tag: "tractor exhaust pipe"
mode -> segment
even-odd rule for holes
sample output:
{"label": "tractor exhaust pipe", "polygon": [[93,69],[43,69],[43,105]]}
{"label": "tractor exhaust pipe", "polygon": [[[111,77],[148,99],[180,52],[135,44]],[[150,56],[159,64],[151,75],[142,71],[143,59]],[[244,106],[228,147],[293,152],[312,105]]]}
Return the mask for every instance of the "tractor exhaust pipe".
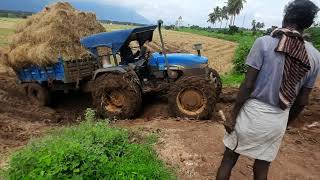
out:
{"label": "tractor exhaust pipe", "polygon": [[168,72],[170,68],[169,69],[169,65],[166,51],[163,38],[161,30],[161,25],[162,27],[163,22],[162,20],[158,20],[158,27],[160,39],[162,48],[162,52],[164,56],[167,70]]}
{"label": "tractor exhaust pipe", "polygon": [[198,55],[198,56],[202,56],[201,55],[202,44],[200,43],[196,44],[194,44],[193,49],[197,51]]}

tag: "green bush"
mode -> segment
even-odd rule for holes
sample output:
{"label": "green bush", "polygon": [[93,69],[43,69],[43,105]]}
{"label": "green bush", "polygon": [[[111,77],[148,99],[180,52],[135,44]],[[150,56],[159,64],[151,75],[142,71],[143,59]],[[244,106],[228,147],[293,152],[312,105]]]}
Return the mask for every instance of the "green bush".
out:
{"label": "green bush", "polygon": [[306,30],[306,33],[309,33],[311,36],[311,42],[313,43],[316,48],[320,50],[320,27],[311,27],[313,28],[308,28],[310,29]]}
{"label": "green bush", "polygon": [[93,110],[89,110],[86,114],[86,121],[75,127],[63,128],[55,131],[50,135],[40,140],[36,140],[27,145],[25,148],[12,155],[8,168],[5,172],[5,178],[10,179],[175,179],[172,173],[157,157],[155,152],[152,148],[152,145],[147,143],[132,143],[130,134],[127,130],[111,127],[104,122],[93,123],[94,117]]}
{"label": "green bush", "polygon": [[244,40],[244,41],[240,43],[236,50],[233,60],[234,70],[235,73],[245,73],[247,68],[246,64],[245,66],[245,61],[249,53],[254,42],[255,41],[249,40]]}
{"label": "green bush", "polygon": [[232,35],[239,32],[239,27],[235,26],[229,26],[229,30],[228,33]]}

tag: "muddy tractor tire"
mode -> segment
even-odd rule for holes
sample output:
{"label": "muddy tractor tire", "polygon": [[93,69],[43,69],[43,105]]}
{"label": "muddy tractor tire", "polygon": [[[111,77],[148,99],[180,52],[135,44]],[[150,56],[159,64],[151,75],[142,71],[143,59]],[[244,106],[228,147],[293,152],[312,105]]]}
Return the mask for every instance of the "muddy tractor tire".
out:
{"label": "muddy tractor tire", "polygon": [[196,119],[202,119],[200,120],[210,119],[215,109],[216,100],[215,87],[210,80],[204,77],[193,76],[191,77],[186,77],[179,80],[174,84],[170,87],[168,97],[169,108],[171,113],[174,117],[178,117]]}
{"label": "muddy tractor tire", "polygon": [[29,99],[30,99],[31,103],[40,106],[46,106],[50,104],[50,95],[48,89],[45,87],[44,87],[37,83],[29,83],[24,85],[23,84],[25,92]]}
{"label": "muddy tractor tire", "polygon": [[114,119],[130,119],[134,117],[140,109],[142,101],[141,89],[139,84],[139,79],[129,73],[123,74],[110,73],[102,75],[95,80],[95,88],[92,94],[93,96],[93,103],[97,110],[98,114],[105,118]]}
{"label": "muddy tractor tire", "polygon": [[216,92],[216,96],[218,99],[222,91],[222,83],[221,78],[218,72],[215,70],[211,68],[209,68],[209,78],[212,83],[215,87]]}

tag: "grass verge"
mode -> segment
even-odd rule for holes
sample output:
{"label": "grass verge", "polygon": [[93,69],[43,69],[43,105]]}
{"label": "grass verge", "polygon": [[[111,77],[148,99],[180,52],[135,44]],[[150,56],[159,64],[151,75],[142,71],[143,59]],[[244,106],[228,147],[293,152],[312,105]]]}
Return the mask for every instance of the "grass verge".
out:
{"label": "grass verge", "polygon": [[95,122],[93,110],[88,110],[86,114],[86,121],[77,126],[58,129],[42,139],[34,140],[23,149],[13,154],[10,160],[8,168],[2,174],[7,179],[102,179],[176,179],[172,171],[165,166],[163,162],[159,160],[151,144],[157,139],[153,136],[149,137],[142,141],[141,136],[124,129],[116,128],[111,127],[104,122]]}
{"label": "grass verge", "polygon": [[252,32],[246,32],[230,34],[226,34],[222,33],[205,31],[206,30],[200,30],[188,28],[179,28],[181,29],[177,29],[177,31],[186,32],[200,35],[210,37],[221,39],[225,40],[230,41],[241,43],[243,41],[254,41],[257,37],[252,35]]}
{"label": "grass verge", "polygon": [[239,87],[240,85],[243,81],[245,77],[245,75],[244,74],[240,74],[233,73],[229,74],[226,74],[221,76],[222,82],[225,87]]}

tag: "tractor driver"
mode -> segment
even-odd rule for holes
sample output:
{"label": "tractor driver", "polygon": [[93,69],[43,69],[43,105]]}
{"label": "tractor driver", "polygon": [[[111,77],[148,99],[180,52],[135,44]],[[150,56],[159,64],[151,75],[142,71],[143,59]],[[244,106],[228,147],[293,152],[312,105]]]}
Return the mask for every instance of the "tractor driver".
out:
{"label": "tractor driver", "polygon": [[135,53],[133,53],[131,47],[130,49],[129,43],[127,43],[120,49],[120,53],[121,59],[122,64],[126,64],[133,63],[135,58],[136,58],[140,55],[140,51],[139,50]]}

